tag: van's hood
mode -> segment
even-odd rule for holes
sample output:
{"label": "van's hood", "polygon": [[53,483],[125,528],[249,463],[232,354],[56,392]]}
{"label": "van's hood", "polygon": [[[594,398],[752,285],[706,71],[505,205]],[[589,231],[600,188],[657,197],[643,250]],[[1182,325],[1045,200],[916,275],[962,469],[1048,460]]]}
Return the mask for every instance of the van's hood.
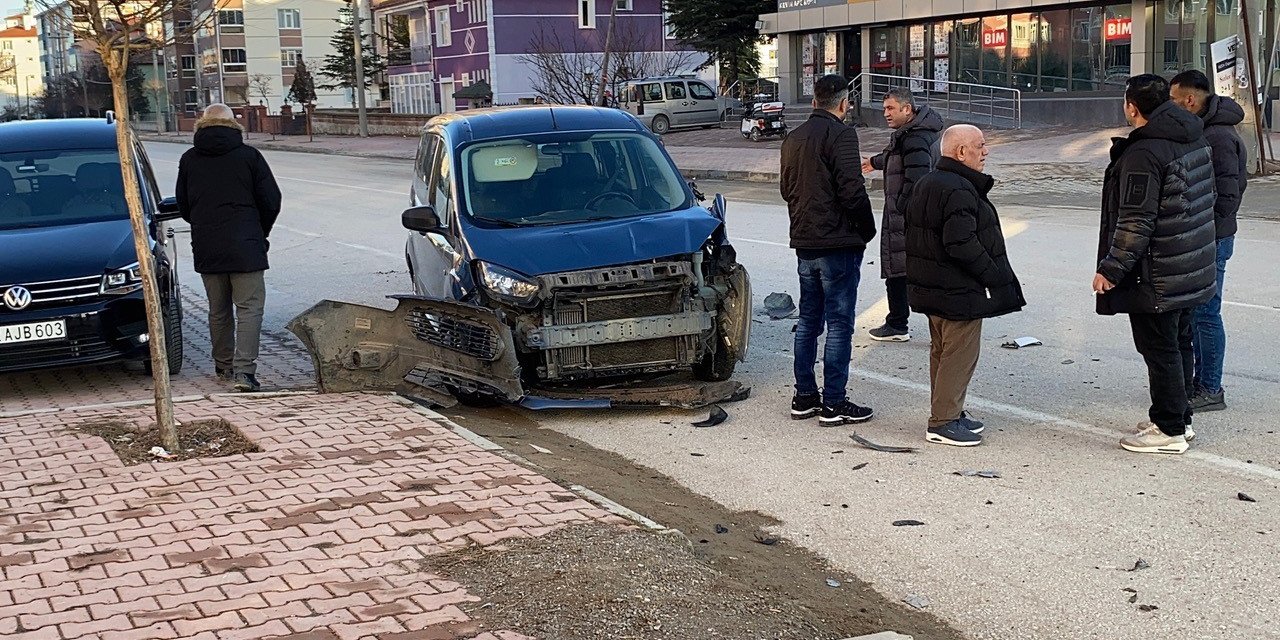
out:
{"label": "van's hood", "polygon": [[126,219],[83,224],[25,229],[0,230],[0,285],[40,282],[99,275],[108,269],[123,267],[137,261],[130,222]]}
{"label": "van's hood", "polygon": [[513,228],[481,228],[466,223],[465,237],[470,250],[470,257],[506,267],[531,276],[633,263],[698,251],[721,223],[701,206],[685,210],[596,222]]}

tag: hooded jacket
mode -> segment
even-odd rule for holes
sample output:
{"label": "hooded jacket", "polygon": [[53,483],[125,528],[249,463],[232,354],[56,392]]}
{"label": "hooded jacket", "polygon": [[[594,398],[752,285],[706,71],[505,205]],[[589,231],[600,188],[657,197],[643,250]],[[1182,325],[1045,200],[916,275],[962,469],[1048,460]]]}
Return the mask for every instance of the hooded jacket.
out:
{"label": "hooded jacket", "polygon": [[787,203],[790,217],[790,248],[808,250],[863,249],[874,238],[876,231],[869,198],[862,173],[857,131],[826,111],[816,109],[806,122],[792,130],[783,143],[781,153],[780,193]]}
{"label": "hooded jacket", "polygon": [[880,234],[881,254],[881,274],[884,279],[906,276],[905,209],[917,182],[932,170],[937,161],[937,143],[943,124],[942,117],[928,106],[920,106],[912,120],[892,134],[888,145],[883,152],[871,158],[873,168],[884,171],[884,187],[885,201]]}
{"label": "hooded jacket", "polygon": [[1009,263],[999,217],[987,195],[995,182],[990,176],[974,170],[951,158],[941,158],[936,169],[917,182],[911,199],[904,204],[906,270],[910,305],[916,312],[951,320],[972,320],[995,317],[1020,310],[1026,304],[1020,284]]}
{"label": "hooded jacket", "polygon": [[1235,128],[1244,118],[1244,110],[1237,102],[1227,96],[1209,96],[1202,118],[1204,123],[1204,136],[1212,151],[1217,199],[1215,206],[1216,237],[1220,239],[1232,236],[1237,232],[1237,215],[1243,194],[1247,185],[1247,154],[1244,144]]}
{"label": "hooded jacket", "polygon": [[1216,290],[1216,274],[1214,165],[1210,150],[1204,139],[1201,119],[1168,101],[1152,112],[1146,125],[1133,130],[1127,138],[1115,138],[1104,180],[1098,272],[1116,287],[1096,297],[1099,314],[1134,313],[1160,313],[1194,307],[1210,299]]}
{"label": "hooded jacket", "polygon": [[191,224],[192,250],[195,270],[202,274],[255,272],[268,269],[268,237],[281,209],[281,194],[267,161],[258,150],[244,144],[241,126],[231,119],[202,119],[197,122],[193,148],[184,153],[179,163],[176,196],[181,217]]}

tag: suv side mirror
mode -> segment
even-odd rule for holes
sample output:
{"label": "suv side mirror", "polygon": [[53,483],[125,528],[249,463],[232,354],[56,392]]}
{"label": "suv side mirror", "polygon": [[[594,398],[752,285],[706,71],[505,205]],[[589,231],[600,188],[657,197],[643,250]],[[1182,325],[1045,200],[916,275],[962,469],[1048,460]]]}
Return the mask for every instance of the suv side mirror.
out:
{"label": "suv side mirror", "polygon": [[161,200],[158,206],[155,218],[159,221],[164,222],[176,220],[180,218],[180,211],[175,197],[168,197]]}
{"label": "suv side mirror", "polygon": [[440,231],[442,224],[433,206],[426,205],[409,208],[402,213],[402,225],[409,230],[424,233]]}

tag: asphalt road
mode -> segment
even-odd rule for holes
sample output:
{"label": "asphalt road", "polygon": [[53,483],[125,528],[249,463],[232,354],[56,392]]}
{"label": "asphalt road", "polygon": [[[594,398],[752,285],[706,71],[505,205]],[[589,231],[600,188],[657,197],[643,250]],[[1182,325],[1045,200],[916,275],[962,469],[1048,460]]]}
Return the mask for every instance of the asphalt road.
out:
{"label": "asphalt road", "polygon": [[[1280,318],[1280,289],[1271,252],[1280,250],[1280,222],[1244,220],[1229,270],[1226,317],[1230,342],[1225,374],[1230,410],[1196,417],[1197,442],[1183,457],[1144,457],[1119,450],[1116,440],[1146,415],[1146,376],[1123,319],[1095,316],[1090,284],[1096,239],[1094,197],[1075,206],[1047,206],[1034,194],[1003,193],[1002,210],[1011,257],[1031,305],[1023,312],[988,322],[968,408],[989,425],[985,445],[964,451],[923,442],[927,405],[927,330],[923,317],[913,317],[913,342],[889,345],[870,342],[864,330],[879,324],[886,309],[877,256],[869,255],[861,290],[851,397],[876,409],[876,418],[855,431],[878,443],[920,446],[914,454],[884,454],[858,448],[848,437],[852,430],[789,420],[792,323],[757,316],[750,358],[738,375],[755,389],[750,400],[727,407],[732,419],[710,430],[687,426],[700,415],[679,411],[523,413],[543,425],[648,465],[733,509],[761,511],[782,520],[781,534],[869,581],[890,598],[925,595],[932,611],[975,638],[1012,639],[1280,638],[1280,434],[1280,363],[1280,334],[1271,329]],[[284,192],[286,207],[272,239],[267,325],[276,328],[323,297],[383,305],[386,295],[408,290],[399,215],[407,200],[409,163],[268,152]],[[766,189],[704,184],[729,191],[729,231],[752,274],[757,303],[772,291],[797,293],[793,253],[787,249],[786,212]],[[181,146],[147,145],[163,184],[171,184]],[[1045,345],[1021,350],[1000,349],[1005,338],[1037,336]],[[1000,479],[955,476],[961,470],[997,470]],[[921,520],[924,526],[894,527],[892,521]],[[1140,558],[1151,567],[1129,572]],[[1240,501],[1242,491],[1258,502]]]}

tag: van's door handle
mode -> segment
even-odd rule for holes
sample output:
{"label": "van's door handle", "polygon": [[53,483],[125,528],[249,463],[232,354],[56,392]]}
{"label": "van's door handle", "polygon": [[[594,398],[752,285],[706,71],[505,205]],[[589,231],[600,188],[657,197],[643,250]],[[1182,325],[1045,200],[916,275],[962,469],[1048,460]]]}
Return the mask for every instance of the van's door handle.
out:
{"label": "van's door handle", "polygon": [[686,101],[681,103],[683,107],[684,106],[689,106],[689,103]]}

